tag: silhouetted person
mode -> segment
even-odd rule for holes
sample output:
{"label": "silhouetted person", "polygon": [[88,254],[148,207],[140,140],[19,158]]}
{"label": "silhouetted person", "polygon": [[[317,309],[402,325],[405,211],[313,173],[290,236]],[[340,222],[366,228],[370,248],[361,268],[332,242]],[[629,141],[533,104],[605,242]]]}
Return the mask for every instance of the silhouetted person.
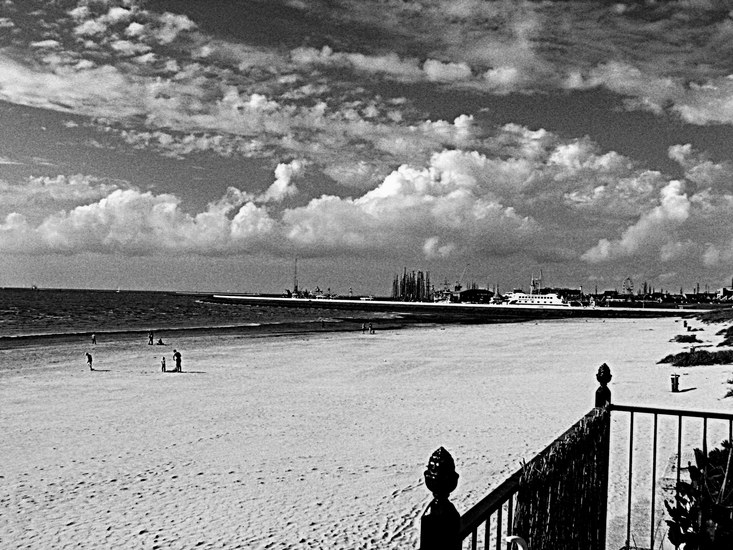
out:
{"label": "silhouetted person", "polygon": [[96,334],[93,333],[91,337],[92,343],[94,345],[96,345]]}
{"label": "silhouetted person", "polygon": [[88,351],[86,354],[87,364],[89,367],[90,371],[93,371],[93,360],[92,356]]}
{"label": "silhouetted person", "polygon": [[164,356],[161,359],[161,366],[162,372],[166,373],[166,360]]}
{"label": "silhouetted person", "polygon": [[173,357],[175,365],[175,367],[173,372],[182,372],[181,366],[182,356],[181,358],[181,353],[174,349],[173,352]]}
{"label": "silhouetted person", "polygon": [[154,336],[152,330],[151,332],[149,332],[148,336],[149,342],[148,340],[148,345],[153,345]]}

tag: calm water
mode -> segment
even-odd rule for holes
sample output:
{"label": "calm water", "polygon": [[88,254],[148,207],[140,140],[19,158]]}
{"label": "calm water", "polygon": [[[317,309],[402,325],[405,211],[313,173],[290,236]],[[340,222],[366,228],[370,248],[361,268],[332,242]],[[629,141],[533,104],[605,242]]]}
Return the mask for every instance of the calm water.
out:
{"label": "calm water", "polygon": [[[286,326],[309,324],[319,326],[325,321],[332,323],[349,319],[343,312],[323,310],[296,309],[207,303],[204,295],[181,294],[161,292],[39,289],[0,289],[0,338],[39,335],[61,335],[97,332],[130,332],[221,327],[251,327],[281,329]],[[369,318],[369,313],[355,313],[353,320]]]}

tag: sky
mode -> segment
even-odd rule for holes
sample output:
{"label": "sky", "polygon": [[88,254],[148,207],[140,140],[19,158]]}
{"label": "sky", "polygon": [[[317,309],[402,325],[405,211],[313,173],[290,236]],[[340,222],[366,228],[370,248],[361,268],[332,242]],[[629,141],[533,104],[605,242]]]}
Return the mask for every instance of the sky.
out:
{"label": "sky", "polygon": [[671,291],[730,286],[733,273],[733,1],[711,0],[608,2],[577,1],[399,0],[0,0],[0,286],[250,292],[279,292],[293,287],[296,261],[299,287],[343,293],[388,295],[394,276],[406,269],[430,272],[431,282],[523,289],[542,270],[544,286],[620,289],[625,279]]}

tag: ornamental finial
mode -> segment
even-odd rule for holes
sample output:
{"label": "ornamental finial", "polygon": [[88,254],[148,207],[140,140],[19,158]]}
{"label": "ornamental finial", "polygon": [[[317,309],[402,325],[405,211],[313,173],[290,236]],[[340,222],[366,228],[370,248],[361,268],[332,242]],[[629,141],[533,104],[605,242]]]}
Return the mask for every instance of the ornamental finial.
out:
{"label": "ornamental finial", "polygon": [[447,499],[450,493],[456,488],[459,475],[455,470],[455,464],[453,459],[449,452],[441,446],[431,456],[424,474],[426,484],[427,488],[431,491],[436,499]]}

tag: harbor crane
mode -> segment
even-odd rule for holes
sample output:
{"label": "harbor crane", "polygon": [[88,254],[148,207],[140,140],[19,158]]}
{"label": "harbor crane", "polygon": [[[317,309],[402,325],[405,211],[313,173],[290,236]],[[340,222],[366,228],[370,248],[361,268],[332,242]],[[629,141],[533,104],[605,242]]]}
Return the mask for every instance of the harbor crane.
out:
{"label": "harbor crane", "polygon": [[470,263],[467,263],[462,272],[459,279],[456,281],[455,290],[459,292],[462,288],[462,281],[463,281],[468,268],[470,265]]}

